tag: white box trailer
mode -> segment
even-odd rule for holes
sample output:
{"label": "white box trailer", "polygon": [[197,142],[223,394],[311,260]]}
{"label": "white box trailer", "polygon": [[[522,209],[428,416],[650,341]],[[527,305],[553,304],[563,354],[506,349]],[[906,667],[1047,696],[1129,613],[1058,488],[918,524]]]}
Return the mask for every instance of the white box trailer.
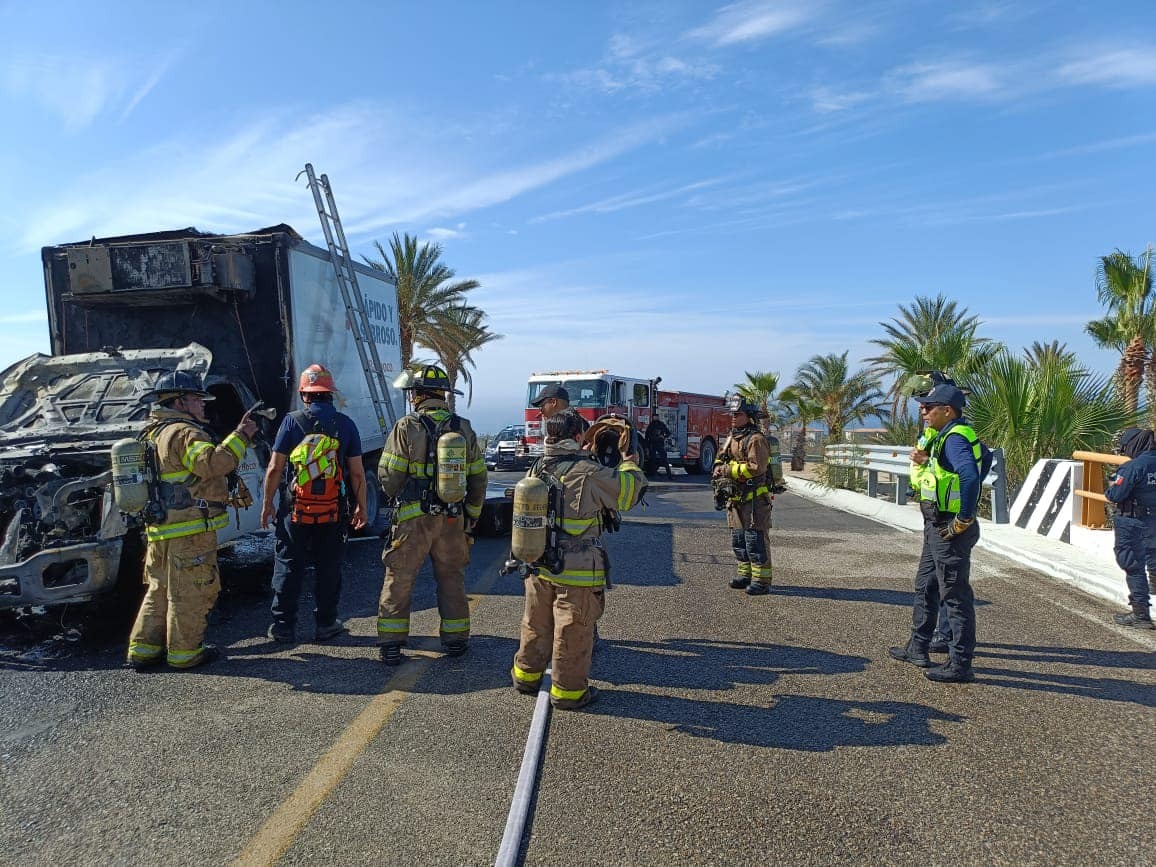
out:
{"label": "white box trailer", "polygon": [[[328,252],[304,241],[292,228],[282,225],[239,235],[214,235],[191,229],[100,239],[43,248],[52,357],[37,355],[14,365],[0,377],[0,609],[85,601],[110,590],[121,571],[139,572],[139,525],[115,512],[108,489],[108,449],[116,439],[137,434],[147,422],[148,406],[141,398],[163,371],[179,368],[200,372],[215,400],[207,405],[211,425],[222,434],[234,428],[244,410],[258,399],[277,411],[277,420],[262,423],[262,436],[247,453],[239,470],[257,501],[218,535],[223,543],[258,528],[263,477],[280,417],[301,406],[297,392],[300,371],[316,362],[332,370],[339,390],[337,405],[359,425],[369,482],[370,513],[375,513],[378,487],[372,475],[385,439],[355,341]],[[395,287],[382,273],[363,265],[354,266],[387,383],[401,370]],[[403,395],[389,389],[395,418],[405,413]]]}

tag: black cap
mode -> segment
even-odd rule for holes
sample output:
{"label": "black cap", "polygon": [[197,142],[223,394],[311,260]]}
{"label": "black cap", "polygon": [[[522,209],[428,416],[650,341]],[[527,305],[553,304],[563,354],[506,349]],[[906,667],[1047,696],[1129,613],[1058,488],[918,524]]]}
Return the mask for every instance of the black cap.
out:
{"label": "black cap", "polygon": [[545,400],[553,398],[563,400],[569,403],[569,395],[567,390],[559,385],[552,384],[546,386],[531,403],[531,406],[540,407]]}
{"label": "black cap", "polygon": [[926,395],[914,398],[920,405],[943,405],[950,406],[962,413],[966,400],[965,395],[960,389],[953,385],[945,383],[941,383],[934,386]]}

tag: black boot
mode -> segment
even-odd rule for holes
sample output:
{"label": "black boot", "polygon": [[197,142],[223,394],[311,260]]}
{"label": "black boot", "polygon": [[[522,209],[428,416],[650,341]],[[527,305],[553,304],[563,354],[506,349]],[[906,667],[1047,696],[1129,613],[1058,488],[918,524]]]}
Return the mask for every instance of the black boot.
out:
{"label": "black boot", "polygon": [[952,660],[944,664],[930,668],[924,672],[925,677],[930,680],[943,683],[969,683],[974,681],[975,677],[970,662],[966,664]]}
{"label": "black boot", "polygon": [[380,651],[382,662],[387,666],[393,667],[401,665],[405,658],[401,651],[401,643],[390,643],[381,646]]}
{"label": "black boot", "polygon": [[906,645],[900,646],[894,646],[889,648],[889,654],[893,659],[906,662],[921,668],[929,668],[932,664],[926,649],[913,646],[910,640]]}
{"label": "black boot", "polygon": [[1113,620],[1120,625],[1139,629],[1152,630],[1156,627],[1151,618],[1148,605],[1144,604],[1133,603],[1129,613],[1114,615]]}
{"label": "black boot", "polygon": [[751,583],[751,579],[746,576],[739,576],[732,579],[729,586],[735,589],[744,589]]}

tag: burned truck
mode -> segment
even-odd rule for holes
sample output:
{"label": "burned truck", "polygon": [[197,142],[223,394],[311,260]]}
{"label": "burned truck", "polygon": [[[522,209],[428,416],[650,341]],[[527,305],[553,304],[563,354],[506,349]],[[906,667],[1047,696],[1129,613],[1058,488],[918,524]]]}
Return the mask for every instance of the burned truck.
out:
{"label": "burned truck", "polygon": [[[109,449],[116,440],[138,435],[146,424],[150,405],[143,398],[161,374],[177,369],[199,373],[216,399],[206,406],[211,426],[223,436],[257,400],[276,412],[257,419],[261,434],[238,468],[255,499],[253,507],[235,512],[219,539],[223,544],[259,528],[262,483],[279,417],[300,407],[296,388],[300,371],[314,362],[330,368],[339,386],[338,405],[360,428],[365,458],[369,515],[377,514],[379,488],[373,475],[386,433],[357,350],[354,322],[349,321],[329,253],[304,241],[290,226],[281,225],[238,235],[217,235],[191,229],[100,239],[42,249],[52,355],[35,354],[0,372],[0,609],[82,602],[112,591],[118,580],[139,577],[143,547],[140,519],[120,512],[112,499]],[[355,264],[370,330],[388,381],[401,369],[395,287],[381,272]],[[394,416],[404,413],[403,395],[389,391]]]}

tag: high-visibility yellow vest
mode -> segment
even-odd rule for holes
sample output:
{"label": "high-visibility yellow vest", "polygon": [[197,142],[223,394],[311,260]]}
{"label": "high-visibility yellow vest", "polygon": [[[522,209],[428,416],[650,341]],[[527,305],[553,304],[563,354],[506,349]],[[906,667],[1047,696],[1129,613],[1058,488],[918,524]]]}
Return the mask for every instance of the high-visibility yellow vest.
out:
{"label": "high-visibility yellow vest", "polygon": [[[921,465],[912,461],[909,466],[909,483],[911,488],[917,492],[920,500],[924,499],[924,489],[922,483],[923,473],[930,473],[930,461]],[[939,432],[934,428],[926,427],[915,444],[917,449],[927,451]],[[933,494],[926,499],[934,499],[934,483],[929,487]]]}
{"label": "high-visibility yellow vest", "polygon": [[957,424],[946,429],[946,435],[938,435],[931,445],[930,456],[927,466],[931,469],[921,476],[920,499],[936,501],[939,511],[958,515],[961,509],[960,492],[960,482],[958,474],[948,470],[939,464],[939,457],[947,436],[958,434],[967,439],[971,446],[978,473],[982,468],[982,449],[977,435],[969,425]]}

